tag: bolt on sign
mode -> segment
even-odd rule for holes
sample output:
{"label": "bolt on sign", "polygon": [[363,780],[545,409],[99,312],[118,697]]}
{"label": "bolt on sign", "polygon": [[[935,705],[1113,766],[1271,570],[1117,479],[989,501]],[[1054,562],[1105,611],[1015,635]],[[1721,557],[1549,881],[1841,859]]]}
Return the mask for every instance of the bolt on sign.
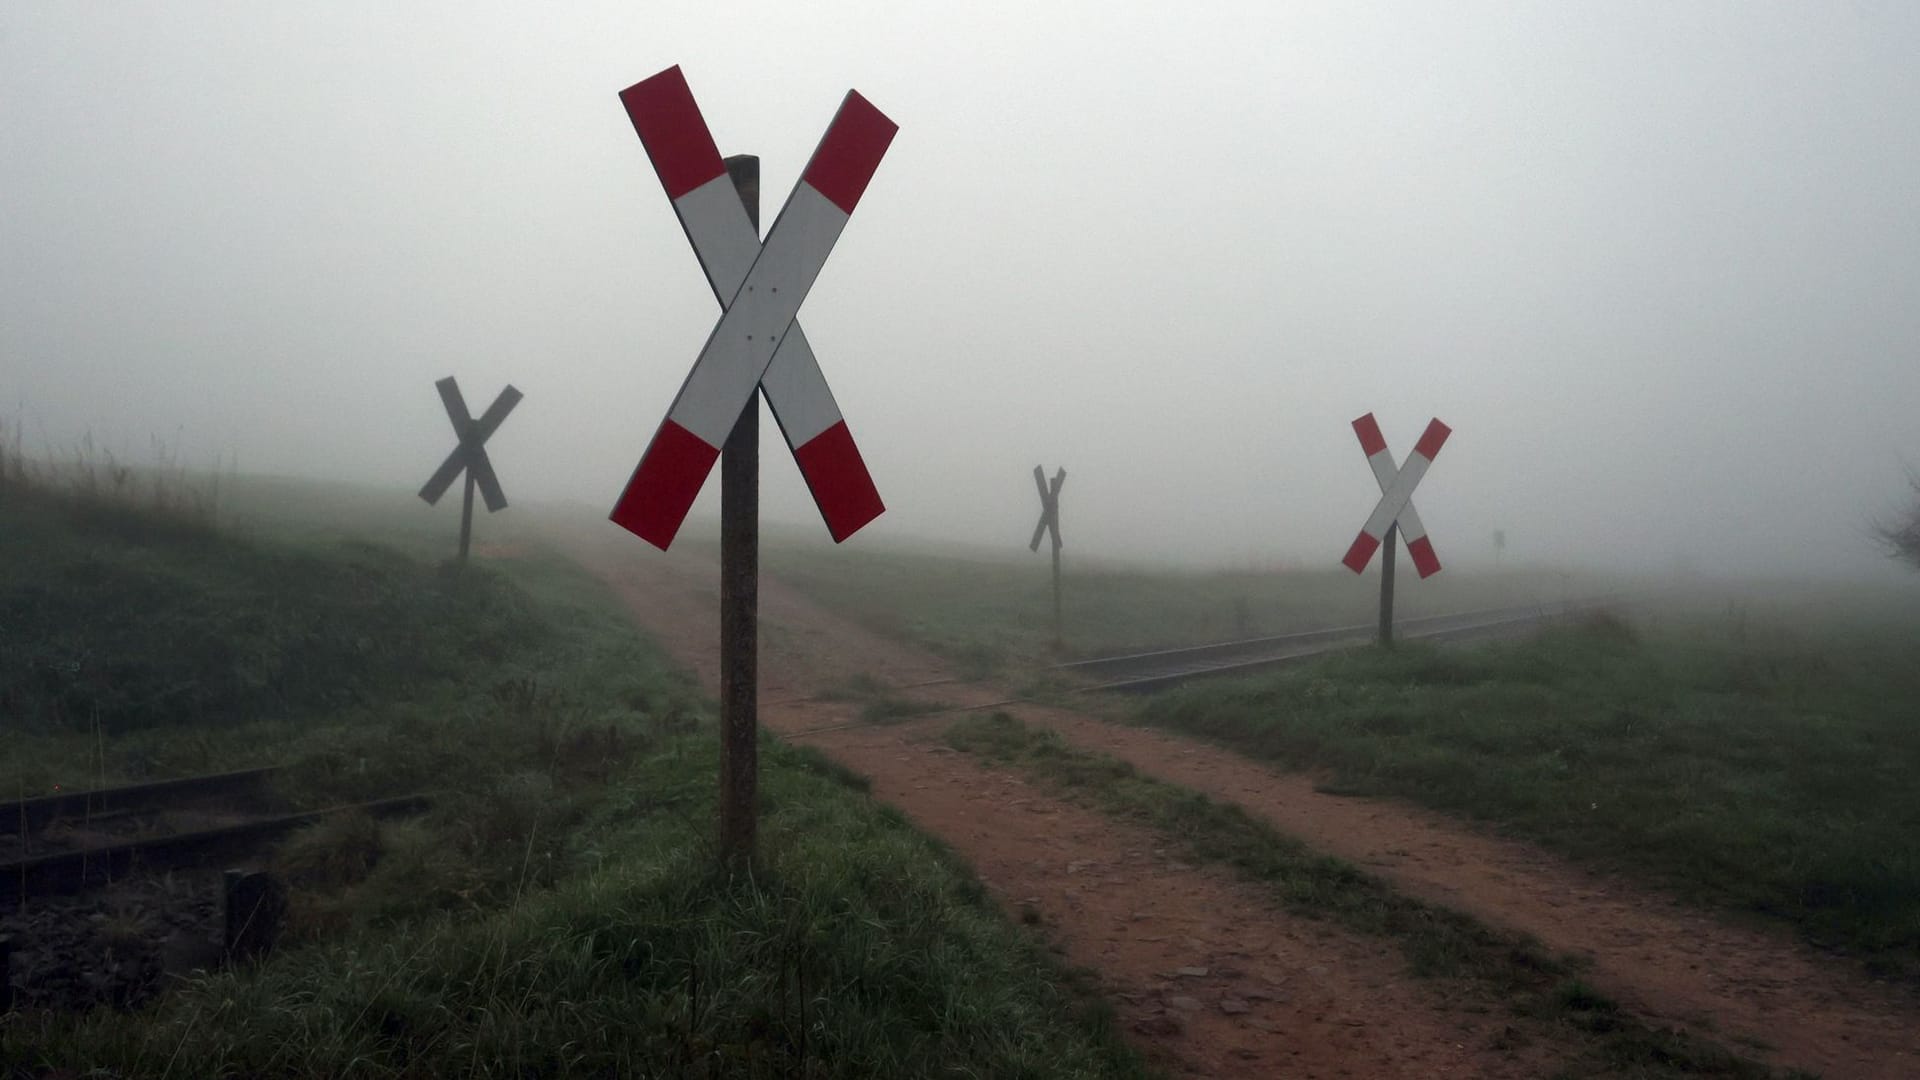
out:
{"label": "bolt on sign", "polygon": [[459,552],[460,560],[467,561],[470,543],[474,492],[477,485],[490,513],[505,509],[507,502],[484,446],[524,395],[511,385],[506,386],[478,420],[472,419],[454,377],[448,376],[435,384],[459,442],[418,493],[430,505],[435,505],[462,472],[466,474]]}
{"label": "bolt on sign", "polygon": [[759,239],[683,75],[677,65],[626,90],[620,96],[723,311],[611,514],[611,520],[662,550],[668,549],[738,417],[757,389],[765,395],[834,541],[842,541],[883,512],[883,505],[796,315],[884,155],[898,127],[855,91],[849,91],[763,243]]}

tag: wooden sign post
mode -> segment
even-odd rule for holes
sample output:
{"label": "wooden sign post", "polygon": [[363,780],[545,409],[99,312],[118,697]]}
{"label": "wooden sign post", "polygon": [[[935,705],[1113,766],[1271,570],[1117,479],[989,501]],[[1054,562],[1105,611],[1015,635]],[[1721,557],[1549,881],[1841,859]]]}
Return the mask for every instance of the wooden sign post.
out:
{"label": "wooden sign post", "polygon": [[[743,857],[752,853],[756,837],[757,753],[758,424],[760,395],[750,396],[723,445],[721,456],[721,686],[722,754],[720,777],[720,841],[722,851]],[[759,229],[759,159],[748,154],[725,158],[725,167],[756,233]]]}
{"label": "wooden sign post", "polygon": [[849,92],[763,243],[758,228],[759,159],[742,155],[723,161],[681,71],[675,66],[630,87],[619,95],[723,312],[610,515],[612,521],[664,551],[668,548],[717,459],[720,463],[722,512],[721,629],[723,736],[720,843],[723,860],[737,862],[751,857],[756,833],[757,750],[758,398],[764,394],[835,542],[841,542],[885,510],[796,315],[889,145],[897,127],[859,94]]}
{"label": "wooden sign post", "polygon": [[471,417],[453,376],[436,381],[436,386],[459,443],[418,493],[430,505],[436,505],[457,476],[465,472],[465,485],[458,555],[461,564],[468,562],[471,536],[474,494],[477,485],[489,512],[498,512],[508,504],[483,446],[522,398],[523,394],[511,385],[506,386],[477,421]]}
{"label": "wooden sign post", "polygon": [[1049,486],[1042,466],[1036,465],[1033,474],[1043,509],[1030,543],[1030,550],[1037,551],[1043,536],[1051,534],[1053,618],[1055,646],[1059,649],[1063,644],[1061,565],[1060,553],[1063,545],[1059,525],[1059,495],[1065,479],[1064,467],[1059,468]]}

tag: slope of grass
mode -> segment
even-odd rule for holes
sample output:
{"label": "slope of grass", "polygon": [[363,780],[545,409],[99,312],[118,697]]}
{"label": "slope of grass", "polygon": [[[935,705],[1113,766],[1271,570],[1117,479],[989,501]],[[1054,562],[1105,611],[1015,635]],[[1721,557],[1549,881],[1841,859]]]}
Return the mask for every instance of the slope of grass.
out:
{"label": "slope of grass", "polygon": [[734,878],[710,873],[716,744],[710,708],[581,570],[536,550],[455,571],[338,534],[296,543],[248,539],[115,513],[107,524],[64,499],[9,490],[0,506],[0,541],[16,559],[0,566],[0,614],[10,701],[35,708],[33,726],[0,725],[0,790],[10,795],[270,762],[283,764],[279,795],[304,806],[431,788],[435,809],[412,821],[336,819],[285,842],[272,861],[293,885],[287,940],[263,965],[198,978],[140,1013],[80,1016],[17,1012],[0,1019],[0,1073],[149,1076],[1143,1076],[1082,982],[997,914],[963,864],[865,797],[863,783],[814,754],[770,742],[762,749],[762,861]]}
{"label": "slope of grass", "polygon": [[385,696],[397,688],[469,676],[477,666],[506,668],[549,643],[554,630],[532,614],[525,598],[495,574],[435,568],[374,544],[347,541],[306,549],[254,543],[172,516],[29,493],[8,500],[0,515],[0,707],[13,731],[121,733],[160,725],[222,726],[338,709]]}
{"label": "slope of grass", "polygon": [[1198,685],[1153,699],[1140,714],[1145,722],[1208,737],[1251,756],[1330,773],[1341,791],[1396,795],[1476,817],[1575,856],[1637,872],[1709,901],[1786,918],[1816,941],[1860,951],[1877,964],[1920,971],[1920,790],[1912,781],[1920,756],[1914,702],[1920,701],[1920,628],[1823,629],[1818,633],[1742,627],[1737,637],[1695,622],[1643,634],[1616,619],[1600,618],[1527,641],[1445,650],[1415,645],[1353,652],[1262,678]]}

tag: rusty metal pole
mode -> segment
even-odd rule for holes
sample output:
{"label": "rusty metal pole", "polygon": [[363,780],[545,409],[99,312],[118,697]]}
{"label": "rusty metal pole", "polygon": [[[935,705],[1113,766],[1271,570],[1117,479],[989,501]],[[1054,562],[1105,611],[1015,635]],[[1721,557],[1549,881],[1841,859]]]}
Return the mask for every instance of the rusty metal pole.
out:
{"label": "rusty metal pole", "polygon": [[459,546],[459,561],[464,565],[468,562],[472,527],[474,498],[476,482],[471,465],[465,470],[465,480],[463,506]]}
{"label": "rusty metal pole", "polygon": [[[761,395],[757,392],[750,398],[724,444],[721,457],[721,588],[722,756],[720,775],[720,853],[724,863],[744,862],[752,857],[756,831],[757,771],[757,583],[758,561],[758,421]],[[739,154],[724,161],[757,234],[759,227],[759,158]]]}
{"label": "rusty metal pole", "polygon": [[1378,636],[1380,646],[1392,647],[1394,580],[1395,576],[1397,541],[1397,522],[1389,527],[1381,547],[1381,592]]}

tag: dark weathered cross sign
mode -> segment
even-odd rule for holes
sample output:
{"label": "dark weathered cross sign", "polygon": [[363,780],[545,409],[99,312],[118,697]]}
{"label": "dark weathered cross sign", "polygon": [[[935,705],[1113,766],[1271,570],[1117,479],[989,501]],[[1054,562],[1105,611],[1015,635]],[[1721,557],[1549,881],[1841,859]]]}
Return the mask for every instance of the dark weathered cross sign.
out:
{"label": "dark weathered cross sign", "polygon": [[722,159],[681,71],[675,66],[625,90],[620,97],[723,312],[610,515],[611,520],[664,551],[670,545],[717,458],[722,464],[722,686],[721,849],[730,861],[752,853],[757,779],[757,704],[756,700],[758,395],[764,394],[835,542],[842,541],[883,512],[885,507],[795,316],[890,144],[897,127],[856,92],[849,91],[763,243],[758,228],[758,159],[746,156]]}
{"label": "dark weathered cross sign", "polygon": [[1405,535],[1409,555],[1423,580],[1442,569],[1411,500],[1412,494],[1452,430],[1435,417],[1404,464],[1396,466],[1374,416],[1369,412],[1351,423],[1382,491],[1378,502],[1342,562],[1357,575],[1363,571],[1375,550],[1384,547],[1382,558],[1382,583],[1379,634],[1381,644],[1391,644],[1396,535]]}
{"label": "dark weathered cross sign", "polygon": [[1042,507],[1041,515],[1036,525],[1029,550],[1037,552],[1043,536],[1051,535],[1053,602],[1053,616],[1056,646],[1063,642],[1060,566],[1060,552],[1063,546],[1059,524],[1059,495],[1065,479],[1064,467],[1059,468],[1049,486],[1042,466],[1036,465],[1033,474]]}
{"label": "dark weathered cross sign", "polygon": [[474,492],[477,485],[489,512],[497,512],[507,506],[507,501],[483,446],[522,398],[523,394],[511,385],[506,386],[479,419],[472,418],[454,378],[449,376],[435,383],[459,443],[418,493],[430,505],[435,505],[456,478],[464,471],[466,479],[458,557],[465,563],[469,554]]}

